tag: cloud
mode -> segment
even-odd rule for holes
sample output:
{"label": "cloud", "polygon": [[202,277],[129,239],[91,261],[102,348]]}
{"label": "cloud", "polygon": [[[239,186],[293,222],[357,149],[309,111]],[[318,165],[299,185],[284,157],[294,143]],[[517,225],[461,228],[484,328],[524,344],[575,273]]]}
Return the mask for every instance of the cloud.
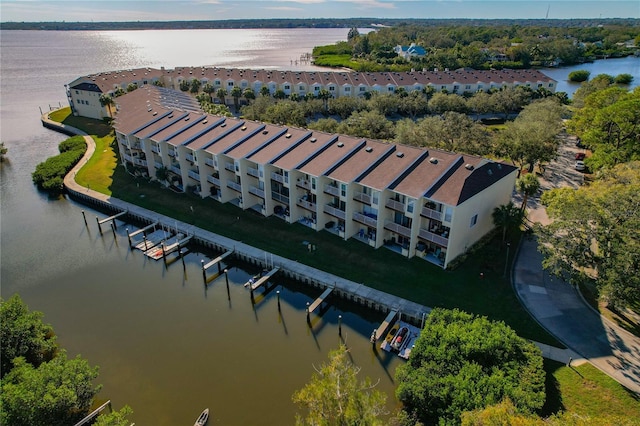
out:
{"label": "cloud", "polygon": [[336,0],[336,2],[351,3],[355,8],[362,9],[378,8],[379,9],[395,9],[396,5],[392,2],[388,2],[377,0]]}
{"label": "cloud", "polygon": [[265,7],[263,8],[269,10],[282,11],[299,11],[304,10],[301,8],[285,6],[272,6],[270,7]]}

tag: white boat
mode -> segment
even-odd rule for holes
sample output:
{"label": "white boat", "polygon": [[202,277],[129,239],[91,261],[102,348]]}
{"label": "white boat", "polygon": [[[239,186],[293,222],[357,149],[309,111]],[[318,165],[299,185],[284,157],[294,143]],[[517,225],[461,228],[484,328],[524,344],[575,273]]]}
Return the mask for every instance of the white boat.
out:
{"label": "white boat", "polygon": [[207,408],[199,416],[194,424],[194,426],[203,426],[207,423],[209,414],[209,409]]}

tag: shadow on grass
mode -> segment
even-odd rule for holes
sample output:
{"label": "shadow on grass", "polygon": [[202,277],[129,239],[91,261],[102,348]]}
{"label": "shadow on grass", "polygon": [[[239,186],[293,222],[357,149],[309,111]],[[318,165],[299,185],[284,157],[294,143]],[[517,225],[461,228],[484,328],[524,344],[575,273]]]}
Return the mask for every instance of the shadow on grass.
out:
{"label": "shadow on grass", "polygon": [[546,397],[545,404],[539,412],[538,414],[542,417],[547,417],[565,410],[565,407],[563,403],[560,385],[554,374],[559,369],[565,365],[562,363],[545,359],[544,362],[544,368],[546,375],[545,385]]}

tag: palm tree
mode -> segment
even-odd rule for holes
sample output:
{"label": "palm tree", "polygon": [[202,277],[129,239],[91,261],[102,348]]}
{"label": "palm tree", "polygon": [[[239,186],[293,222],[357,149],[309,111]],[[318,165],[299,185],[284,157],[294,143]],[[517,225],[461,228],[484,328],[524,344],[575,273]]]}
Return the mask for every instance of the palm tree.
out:
{"label": "palm tree", "polygon": [[495,207],[492,213],[492,217],[495,227],[501,227],[503,231],[502,241],[505,241],[507,230],[515,228],[519,226],[522,220],[522,211],[513,204],[513,202],[509,202],[508,204]]}
{"label": "palm tree", "polygon": [[255,96],[255,92],[252,88],[248,87],[246,88],[245,88],[243,92],[243,96],[247,101],[247,103],[250,103],[250,101],[255,99],[256,95]]}
{"label": "palm tree", "polygon": [[239,108],[239,99],[242,95],[243,93],[242,89],[238,86],[234,86],[231,91],[231,93],[230,93],[234,100],[234,108],[236,113],[238,112]]}
{"label": "palm tree", "polygon": [[328,100],[333,97],[331,93],[328,90],[324,89],[320,89],[318,93],[317,97],[323,100],[323,102],[325,110],[328,110]]}
{"label": "palm tree", "polygon": [[538,179],[533,173],[528,173],[517,180],[517,185],[518,191],[523,194],[523,199],[521,209],[523,216],[525,211],[527,203],[529,197],[535,195],[540,188],[540,183]]}
{"label": "palm tree", "polygon": [[266,97],[270,96],[270,91],[268,87],[266,86],[262,86],[260,90],[260,95]]}
{"label": "palm tree", "polygon": [[307,101],[309,101],[315,99],[315,97],[314,93],[310,92],[307,92],[304,96],[304,100]]}
{"label": "palm tree", "polygon": [[211,96],[215,91],[216,90],[214,86],[210,83],[208,83],[208,82],[204,84],[202,88],[202,92],[208,95],[208,98],[211,103],[212,98],[211,97]]}
{"label": "palm tree", "polygon": [[286,98],[286,94],[283,89],[279,89],[277,90],[276,90],[273,96],[275,99],[279,100],[283,100]]}
{"label": "palm tree", "polygon": [[300,101],[301,98],[299,94],[297,93],[292,93],[289,97],[290,100],[293,101],[297,102]]}
{"label": "palm tree", "polygon": [[5,155],[7,154],[8,150],[5,146],[4,142],[0,142],[0,162],[3,162],[4,160]]}
{"label": "palm tree", "polygon": [[100,103],[102,107],[106,107],[107,110],[110,118],[112,118],[112,112],[111,108],[115,103],[113,99],[110,95],[104,93],[100,95],[99,100]]}
{"label": "palm tree", "polygon": [[229,94],[228,93],[224,88],[219,88],[216,93],[217,98],[219,99],[222,105],[226,105],[226,101],[225,97]]}

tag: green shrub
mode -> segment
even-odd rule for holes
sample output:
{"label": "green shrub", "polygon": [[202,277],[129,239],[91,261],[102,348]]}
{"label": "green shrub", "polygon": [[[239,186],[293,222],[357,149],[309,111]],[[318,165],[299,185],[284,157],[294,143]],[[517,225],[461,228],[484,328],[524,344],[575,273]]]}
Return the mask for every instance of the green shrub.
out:
{"label": "green shrub", "polygon": [[631,83],[633,79],[633,75],[626,73],[622,74],[620,74],[615,77],[614,80],[615,83],[620,84],[627,85]]}
{"label": "green shrub", "polygon": [[60,154],[56,156],[52,157],[37,165],[35,170],[32,174],[32,179],[34,183],[43,189],[54,192],[59,192],[63,190],[63,181],[64,177],[82,157],[86,150],[86,145],[82,136],[75,136],[60,143],[59,148]]}
{"label": "green shrub", "polygon": [[569,81],[576,82],[583,82],[588,80],[590,75],[590,72],[586,70],[579,70],[569,73],[568,77]]}

